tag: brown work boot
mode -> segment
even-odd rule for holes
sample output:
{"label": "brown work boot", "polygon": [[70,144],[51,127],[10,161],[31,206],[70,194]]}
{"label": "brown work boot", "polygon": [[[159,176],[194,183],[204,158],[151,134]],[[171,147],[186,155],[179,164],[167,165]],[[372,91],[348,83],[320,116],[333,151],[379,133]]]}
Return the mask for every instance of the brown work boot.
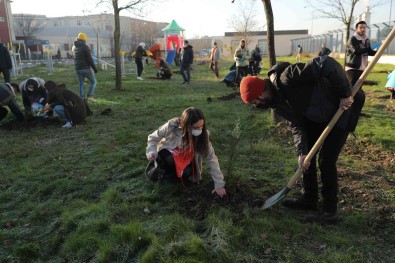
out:
{"label": "brown work boot", "polygon": [[293,209],[304,210],[310,210],[317,211],[318,209],[318,202],[316,201],[309,201],[304,198],[305,197],[301,197],[299,198],[288,198],[284,199],[283,204],[283,206]]}

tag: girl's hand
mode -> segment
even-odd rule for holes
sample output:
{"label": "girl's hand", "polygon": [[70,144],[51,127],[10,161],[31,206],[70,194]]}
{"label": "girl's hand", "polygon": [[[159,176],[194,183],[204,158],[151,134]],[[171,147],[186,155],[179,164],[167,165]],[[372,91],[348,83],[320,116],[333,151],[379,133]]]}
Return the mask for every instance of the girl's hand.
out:
{"label": "girl's hand", "polygon": [[157,154],[153,152],[149,153],[147,156],[147,158],[150,162],[152,160],[156,160],[157,156]]}
{"label": "girl's hand", "polygon": [[215,188],[212,192],[213,195],[215,193],[221,197],[225,196],[226,194],[225,188],[221,187],[223,188]]}

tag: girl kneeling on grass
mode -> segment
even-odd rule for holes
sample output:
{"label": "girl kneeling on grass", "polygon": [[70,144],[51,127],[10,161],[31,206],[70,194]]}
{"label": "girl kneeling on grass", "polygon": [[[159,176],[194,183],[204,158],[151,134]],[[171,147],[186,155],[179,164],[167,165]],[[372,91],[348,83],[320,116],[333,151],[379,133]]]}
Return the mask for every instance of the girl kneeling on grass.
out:
{"label": "girl kneeling on grass", "polygon": [[[148,136],[146,155],[149,161],[156,162],[160,169],[164,171],[164,177],[171,178],[178,178],[184,186],[190,182],[198,183],[202,179],[201,175],[202,171],[202,156],[206,157],[215,188],[212,192],[217,194],[221,197],[226,196],[224,177],[220,169],[218,159],[211,144],[206,126],[205,119],[202,111],[196,108],[191,107],[184,110],[181,117],[174,118],[170,120]],[[155,181],[161,179],[161,176],[149,176],[148,180]]]}

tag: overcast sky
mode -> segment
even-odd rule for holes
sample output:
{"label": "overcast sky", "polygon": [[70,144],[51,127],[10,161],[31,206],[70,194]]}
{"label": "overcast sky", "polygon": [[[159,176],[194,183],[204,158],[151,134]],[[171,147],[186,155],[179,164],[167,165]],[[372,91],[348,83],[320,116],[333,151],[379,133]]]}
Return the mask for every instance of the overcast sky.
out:
{"label": "overcast sky", "polygon": [[[235,31],[229,25],[230,18],[239,13],[237,1],[247,1],[245,0],[236,0],[233,5],[230,0],[156,0],[156,4],[151,5],[146,9],[147,15],[141,19],[150,20],[160,22],[171,22],[174,18],[181,27],[186,29],[185,33],[188,38],[207,35],[210,36],[223,36],[225,31]],[[274,16],[275,30],[287,30],[306,29],[315,34],[321,34],[333,29],[338,29],[342,27],[342,23],[337,20],[330,20],[317,18],[303,0],[273,0],[272,5]],[[102,5],[95,9],[98,0],[68,0],[64,1],[46,0],[13,0],[11,7],[13,13],[38,14],[45,15],[49,17],[76,15],[83,15],[85,9],[94,14],[103,12],[112,13],[111,7]],[[387,0],[383,6],[377,7],[372,10],[371,23],[388,22],[391,15],[391,20],[394,21],[394,5],[390,15],[390,10],[391,0]],[[256,0],[255,4],[258,24],[261,30],[265,30],[265,21],[263,4],[261,0]],[[357,7],[355,14],[363,13],[364,7],[369,1],[364,0]],[[137,17],[133,14],[123,10],[120,15],[126,16]],[[127,0],[119,0],[120,3]]]}

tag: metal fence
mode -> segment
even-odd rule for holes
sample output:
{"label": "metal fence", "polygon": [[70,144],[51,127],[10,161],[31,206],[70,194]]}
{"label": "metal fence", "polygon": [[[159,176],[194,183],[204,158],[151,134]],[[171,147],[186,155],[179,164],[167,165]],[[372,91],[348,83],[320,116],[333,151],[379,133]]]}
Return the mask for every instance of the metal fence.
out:
{"label": "metal fence", "polygon": [[[322,44],[326,44],[327,48],[328,48],[332,51],[332,55],[336,56],[342,56],[345,51],[345,43],[344,39],[346,34],[346,29],[330,30],[325,34],[315,35],[291,40],[291,54],[296,52],[299,44],[303,48],[303,52],[306,52],[310,54],[318,54],[321,49]],[[373,24],[369,25],[367,33],[368,37],[372,43],[383,41],[387,36],[390,32],[395,23],[394,21],[390,23],[385,23]],[[386,54],[395,55],[395,42],[392,42],[386,50]],[[350,31],[350,37],[355,33],[355,29],[351,28]]]}

